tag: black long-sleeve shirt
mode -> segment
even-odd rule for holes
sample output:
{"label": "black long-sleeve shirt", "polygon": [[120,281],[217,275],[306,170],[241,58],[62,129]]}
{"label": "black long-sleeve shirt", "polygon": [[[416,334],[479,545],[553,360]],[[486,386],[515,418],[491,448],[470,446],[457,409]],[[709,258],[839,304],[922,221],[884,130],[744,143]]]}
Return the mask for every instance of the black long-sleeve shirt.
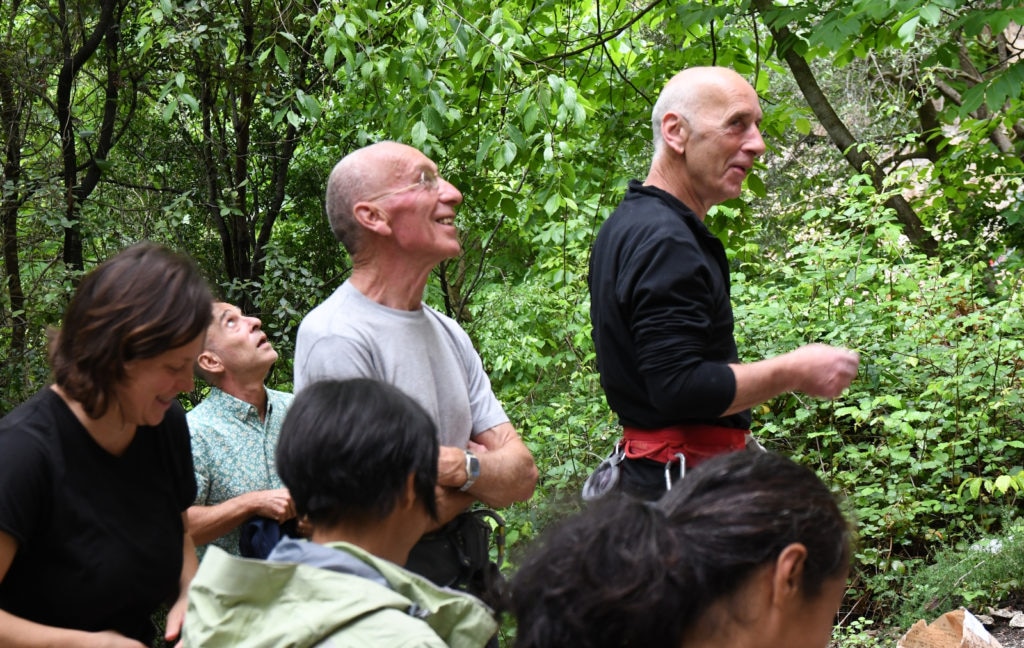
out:
{"label": "black long-sleeve shirt", "polygon": [[728,263],[723,245],[688,207],[669,193],[634,180],[630,182],[625,198],[600,229],[591,253],[589,279],[591,302],[592,333],[602,385],[609,405],[624,426],[653,429],[688,423],[701,423],[748,430],[751,418],[749,409],[725,418],[720,416],[732,402],[736,391],[735,376],[727,364],[738,362],[733,326]]}

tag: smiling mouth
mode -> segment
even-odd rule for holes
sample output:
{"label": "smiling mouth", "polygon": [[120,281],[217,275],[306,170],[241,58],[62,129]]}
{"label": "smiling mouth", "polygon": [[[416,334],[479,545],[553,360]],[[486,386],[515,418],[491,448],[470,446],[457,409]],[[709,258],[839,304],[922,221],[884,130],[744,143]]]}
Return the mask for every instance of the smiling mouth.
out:
{"label": "smiling mouth", "polygon": [[454,217],[450,217],[448,218],[444,218],[440,219],[439,218],[437,222],[443,225],[452,226],[454,225]]}

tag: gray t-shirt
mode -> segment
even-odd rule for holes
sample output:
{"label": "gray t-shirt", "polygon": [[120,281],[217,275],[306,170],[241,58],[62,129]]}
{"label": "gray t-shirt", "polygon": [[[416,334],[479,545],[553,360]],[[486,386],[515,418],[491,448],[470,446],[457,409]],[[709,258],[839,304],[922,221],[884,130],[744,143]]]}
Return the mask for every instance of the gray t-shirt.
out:
{"label": "gray t-shirt", "polygon": [[509,420],[493,392],[480,358],[467,335],[455,321],[424,304],[416,311],[395,310],[375,303],[346,282],[304,318],[298,330],[294,366],[294,389],[297,394],[307,385],[320,379],[372,378],[395,385],[416,400],[431,416],[438,427],[440,444],[464,448],[471,437]]}

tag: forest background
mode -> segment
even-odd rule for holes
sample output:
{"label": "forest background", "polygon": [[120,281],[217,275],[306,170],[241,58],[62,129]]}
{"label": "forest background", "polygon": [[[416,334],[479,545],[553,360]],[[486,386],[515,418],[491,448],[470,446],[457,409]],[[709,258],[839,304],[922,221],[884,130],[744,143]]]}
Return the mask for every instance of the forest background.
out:
{"label": "forest background", "polygon": [[542,479],[531,502],[506,511],[511,554],[569,508],[587,472],[609,451],[619,432],[598,384],[590,338],[586,273],[590,242],[632,178],[645,176],[651,152],[650,107],[667,78],[692,65],[729,65],[751,80],[762,100],[767,151],[739,199],[713,209],[706,222],[725,241],[732,264],[737,339],[743,360],[753,360],[817,341],[855,348],[862,356],[860,375],[846,394],[832,403],[787,394],[756,409],[753,429],[766,446],[813,467],[843,497],[860,536],[842,620],[848,645],[866,642],[871,622],[899,622],[967,602],[998,602],[1021,591],[1024,548],[1009,567],[977,545],[1024,537],[1017,519],[1024,453],[1022,245],[1024,241],[1024,12],[1014,0],[706,0],[572,0],[319,2],[311,0],[6,0],[0,4],[0,229],[3,251],[0,327],[0,415],[48,382],[45,342],[82,273],[140,238],[160,241],[194,256],[223,297],[261,318],[281,356],[269,385],[290,390],[295,330],[303,315],[348,277],[349,260],[329,232],[321,207],[326,176],[341,155],[375,140],[395,139],[422,149],[466,196],[458,217],[465,253],[436,269],[425,300],[460,321],[476,343],[500,399],[537,459]]}

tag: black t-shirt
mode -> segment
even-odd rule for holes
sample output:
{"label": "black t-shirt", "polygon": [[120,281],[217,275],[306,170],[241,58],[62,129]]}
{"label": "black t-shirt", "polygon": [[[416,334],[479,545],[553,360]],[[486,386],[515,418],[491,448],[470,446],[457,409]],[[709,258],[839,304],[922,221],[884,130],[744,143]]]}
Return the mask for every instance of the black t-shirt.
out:
{"label": "black t-shirt", "polygon": [[748,430],[750,424],[749,410],[722,419],[720,415],[731,404],[736,392],[735,376],[727,364],[739,362],[733,331],[728,262],[723,245],[685,204],[663,190],[632,181],[622,202],[602,226],[591,251],[589,278],[592,330],[601,382],[609,405],[623,425],[651,430],[686,423],[701,423]]}
{"label": "black t-shirt", "polygon": [[114,630],[149,644],[155,633],[150,618],[160,604],[176,598],[183,559],[183,513],[193,501],[196,493],[188,429],[183,408],[176,401],[157,427],[139,427],[133,440],[122,456],[111,455],[94,441],[61,398],[47,387],[0,420],[0,529],[15,538],[18,548],[8,572],[0,584],[0,608],[12,614],[41,624],[89,631]]}

